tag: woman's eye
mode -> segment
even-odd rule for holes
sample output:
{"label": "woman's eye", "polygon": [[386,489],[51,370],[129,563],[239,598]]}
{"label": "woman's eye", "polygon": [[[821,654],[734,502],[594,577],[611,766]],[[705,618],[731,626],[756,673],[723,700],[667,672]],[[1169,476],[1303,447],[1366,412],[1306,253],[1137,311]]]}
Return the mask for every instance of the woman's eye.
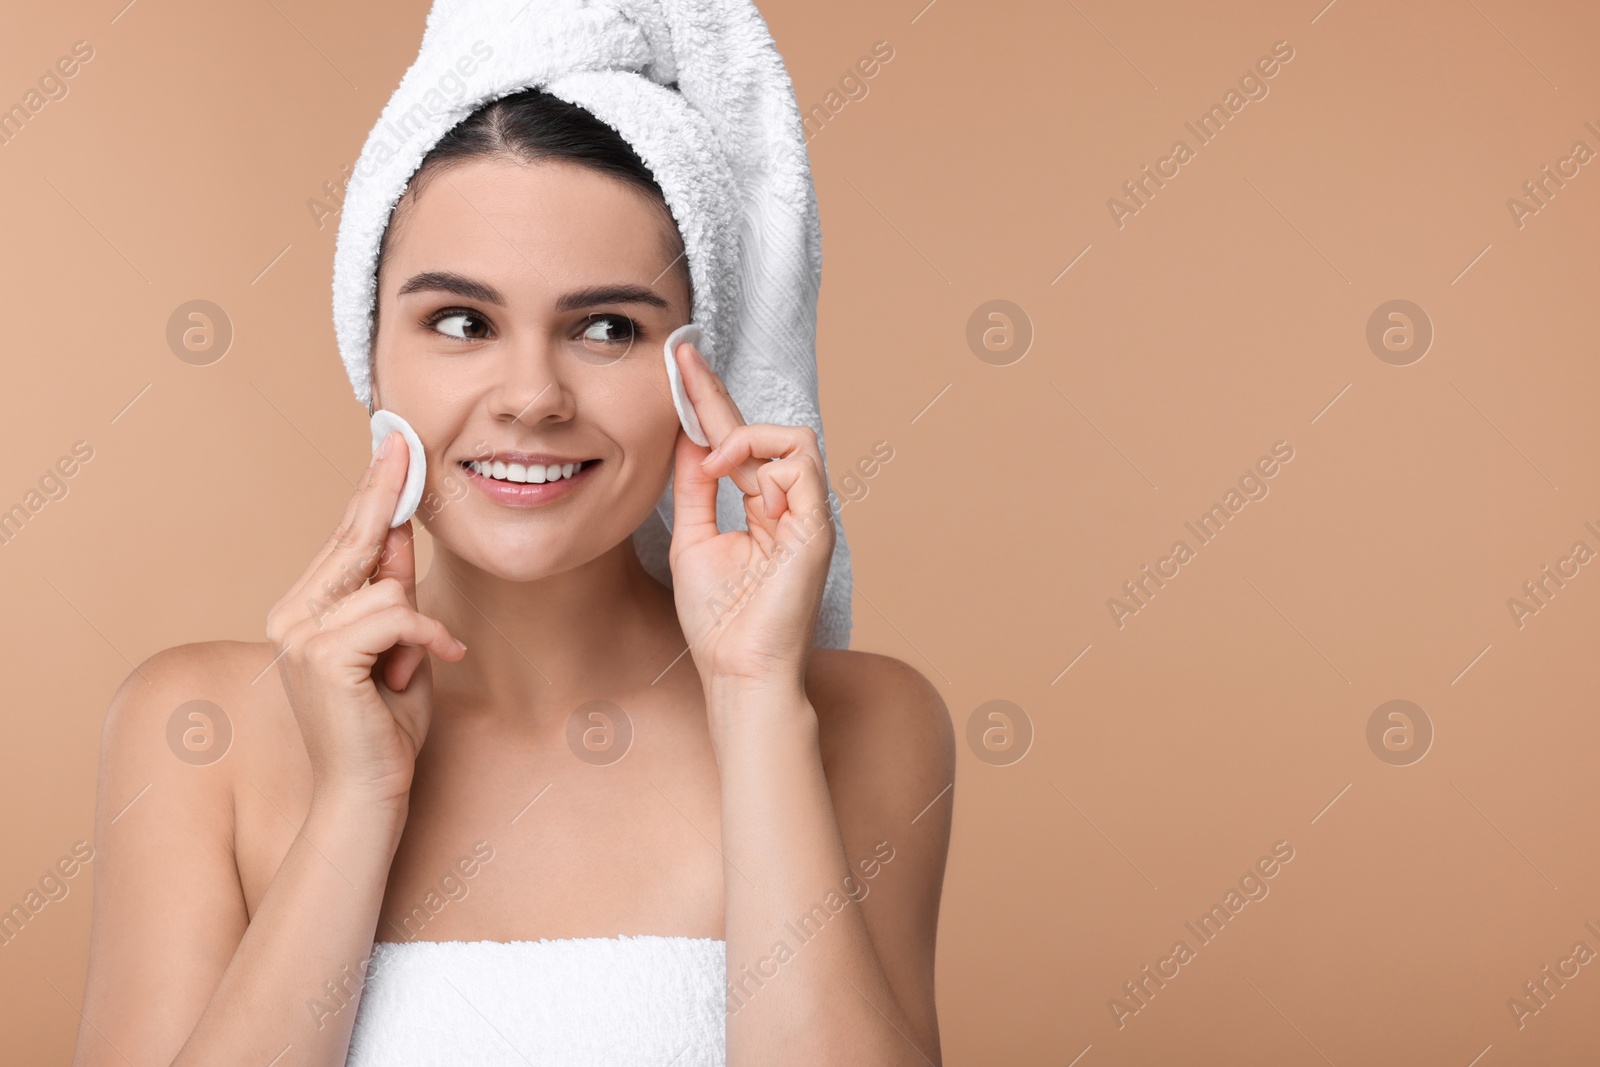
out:
{"label": "woman's eye", "polygon": [[582,335],[583,341],[604,345],[631,345],[635,338],[637,326],[632,319],[618,314],[593,314]]}
{"label": "woman's eye", "polygon": [[464,311],[452,311],[436,316],[430,324],[434,329],[448,336],[463,340],[482,339],[487,336],[488,327],[485,320],[473,313]]}

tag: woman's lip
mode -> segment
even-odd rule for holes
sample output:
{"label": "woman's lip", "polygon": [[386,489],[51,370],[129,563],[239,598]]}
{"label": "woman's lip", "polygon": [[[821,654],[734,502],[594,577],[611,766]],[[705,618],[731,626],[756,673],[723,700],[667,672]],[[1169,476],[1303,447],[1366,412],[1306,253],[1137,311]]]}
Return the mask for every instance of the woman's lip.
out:
{"label": "woman's lip", "polygon": [[486,455],[474,453],[473,460],[491,464],[495,462],[516,463],[526,466],[536,464],[547,466],[553,465],[563,466],[569,463],[592,462],[598,461],[585,458],[563,457],[540,453],[525,453],[514,451],[498,451]]}
{"label": "woman's lip", "polygon": [[460,467],[468,482],[496,502],[514,507],[531,507],[540,506],[569,495],[587,481],[600,460],[590,460],[570,477],[564,477],[553,482],[535,483],[516,483],[494,479],[480,474],[464,464]]}

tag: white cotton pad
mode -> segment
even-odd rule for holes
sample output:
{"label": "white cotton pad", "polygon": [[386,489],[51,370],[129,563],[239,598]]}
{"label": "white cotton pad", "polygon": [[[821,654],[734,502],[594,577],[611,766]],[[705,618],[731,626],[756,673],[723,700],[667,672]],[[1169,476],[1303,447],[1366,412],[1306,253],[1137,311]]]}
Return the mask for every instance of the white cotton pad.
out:
{"label": "white cotton pad", "polygon": [[674,356],[676,346],[686,341],[694,344],[710,364],[713,356],[705,345],[703,330],[693,322],[676,328],[668,337],[664,346],[665,357],[673,401],[682,426],[690,440],[702,447],[708,447],[709,443],[686,391],[678,364]]}
{"label": "white cotton pad", "polygon": [[387,436],[396,429],[402,433],[409,449],[409,459],[406,477],[390,527],[399,527],[414,515],[422,497],[426,473],[424,449],[418,436],[407,420],[392,411],[380,408],[371,415],[372,449],[374,454]]}

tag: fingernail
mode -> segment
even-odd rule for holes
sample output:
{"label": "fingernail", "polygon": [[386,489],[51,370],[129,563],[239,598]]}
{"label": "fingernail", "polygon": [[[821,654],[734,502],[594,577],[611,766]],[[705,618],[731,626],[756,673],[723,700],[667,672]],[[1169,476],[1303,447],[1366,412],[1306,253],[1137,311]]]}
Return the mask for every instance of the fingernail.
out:
{"label": "fingernail", "polygon": [[697,346],[691,343],[690,347],[693,360],[698,366],[708,369],[708,365],[699,350]]}
{"label": "fingernail", "polygon": [[711,464],[711,462],[719,457],[719,452],[714,448],[707,456],[702,459],[701,464],[703,468]]}
{"label": "fingernail", "polygon": [[385,456],[388,450],[390,442],[395,434],[393,430],[382,439],[375,456],[380,459]]}

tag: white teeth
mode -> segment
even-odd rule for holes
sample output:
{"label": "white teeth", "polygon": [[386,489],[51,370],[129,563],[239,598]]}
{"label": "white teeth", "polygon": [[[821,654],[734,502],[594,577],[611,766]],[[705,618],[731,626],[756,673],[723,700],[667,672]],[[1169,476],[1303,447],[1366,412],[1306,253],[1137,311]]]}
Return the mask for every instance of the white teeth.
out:
{"label": "white teeth", "polygon": [[530,484],[540,484],[570,477],[583,468],[583,463],[571,463],[559,465],[530,464],[525,466],[517,463],[470,461],[467,466],[481,475],[508,482]]}

